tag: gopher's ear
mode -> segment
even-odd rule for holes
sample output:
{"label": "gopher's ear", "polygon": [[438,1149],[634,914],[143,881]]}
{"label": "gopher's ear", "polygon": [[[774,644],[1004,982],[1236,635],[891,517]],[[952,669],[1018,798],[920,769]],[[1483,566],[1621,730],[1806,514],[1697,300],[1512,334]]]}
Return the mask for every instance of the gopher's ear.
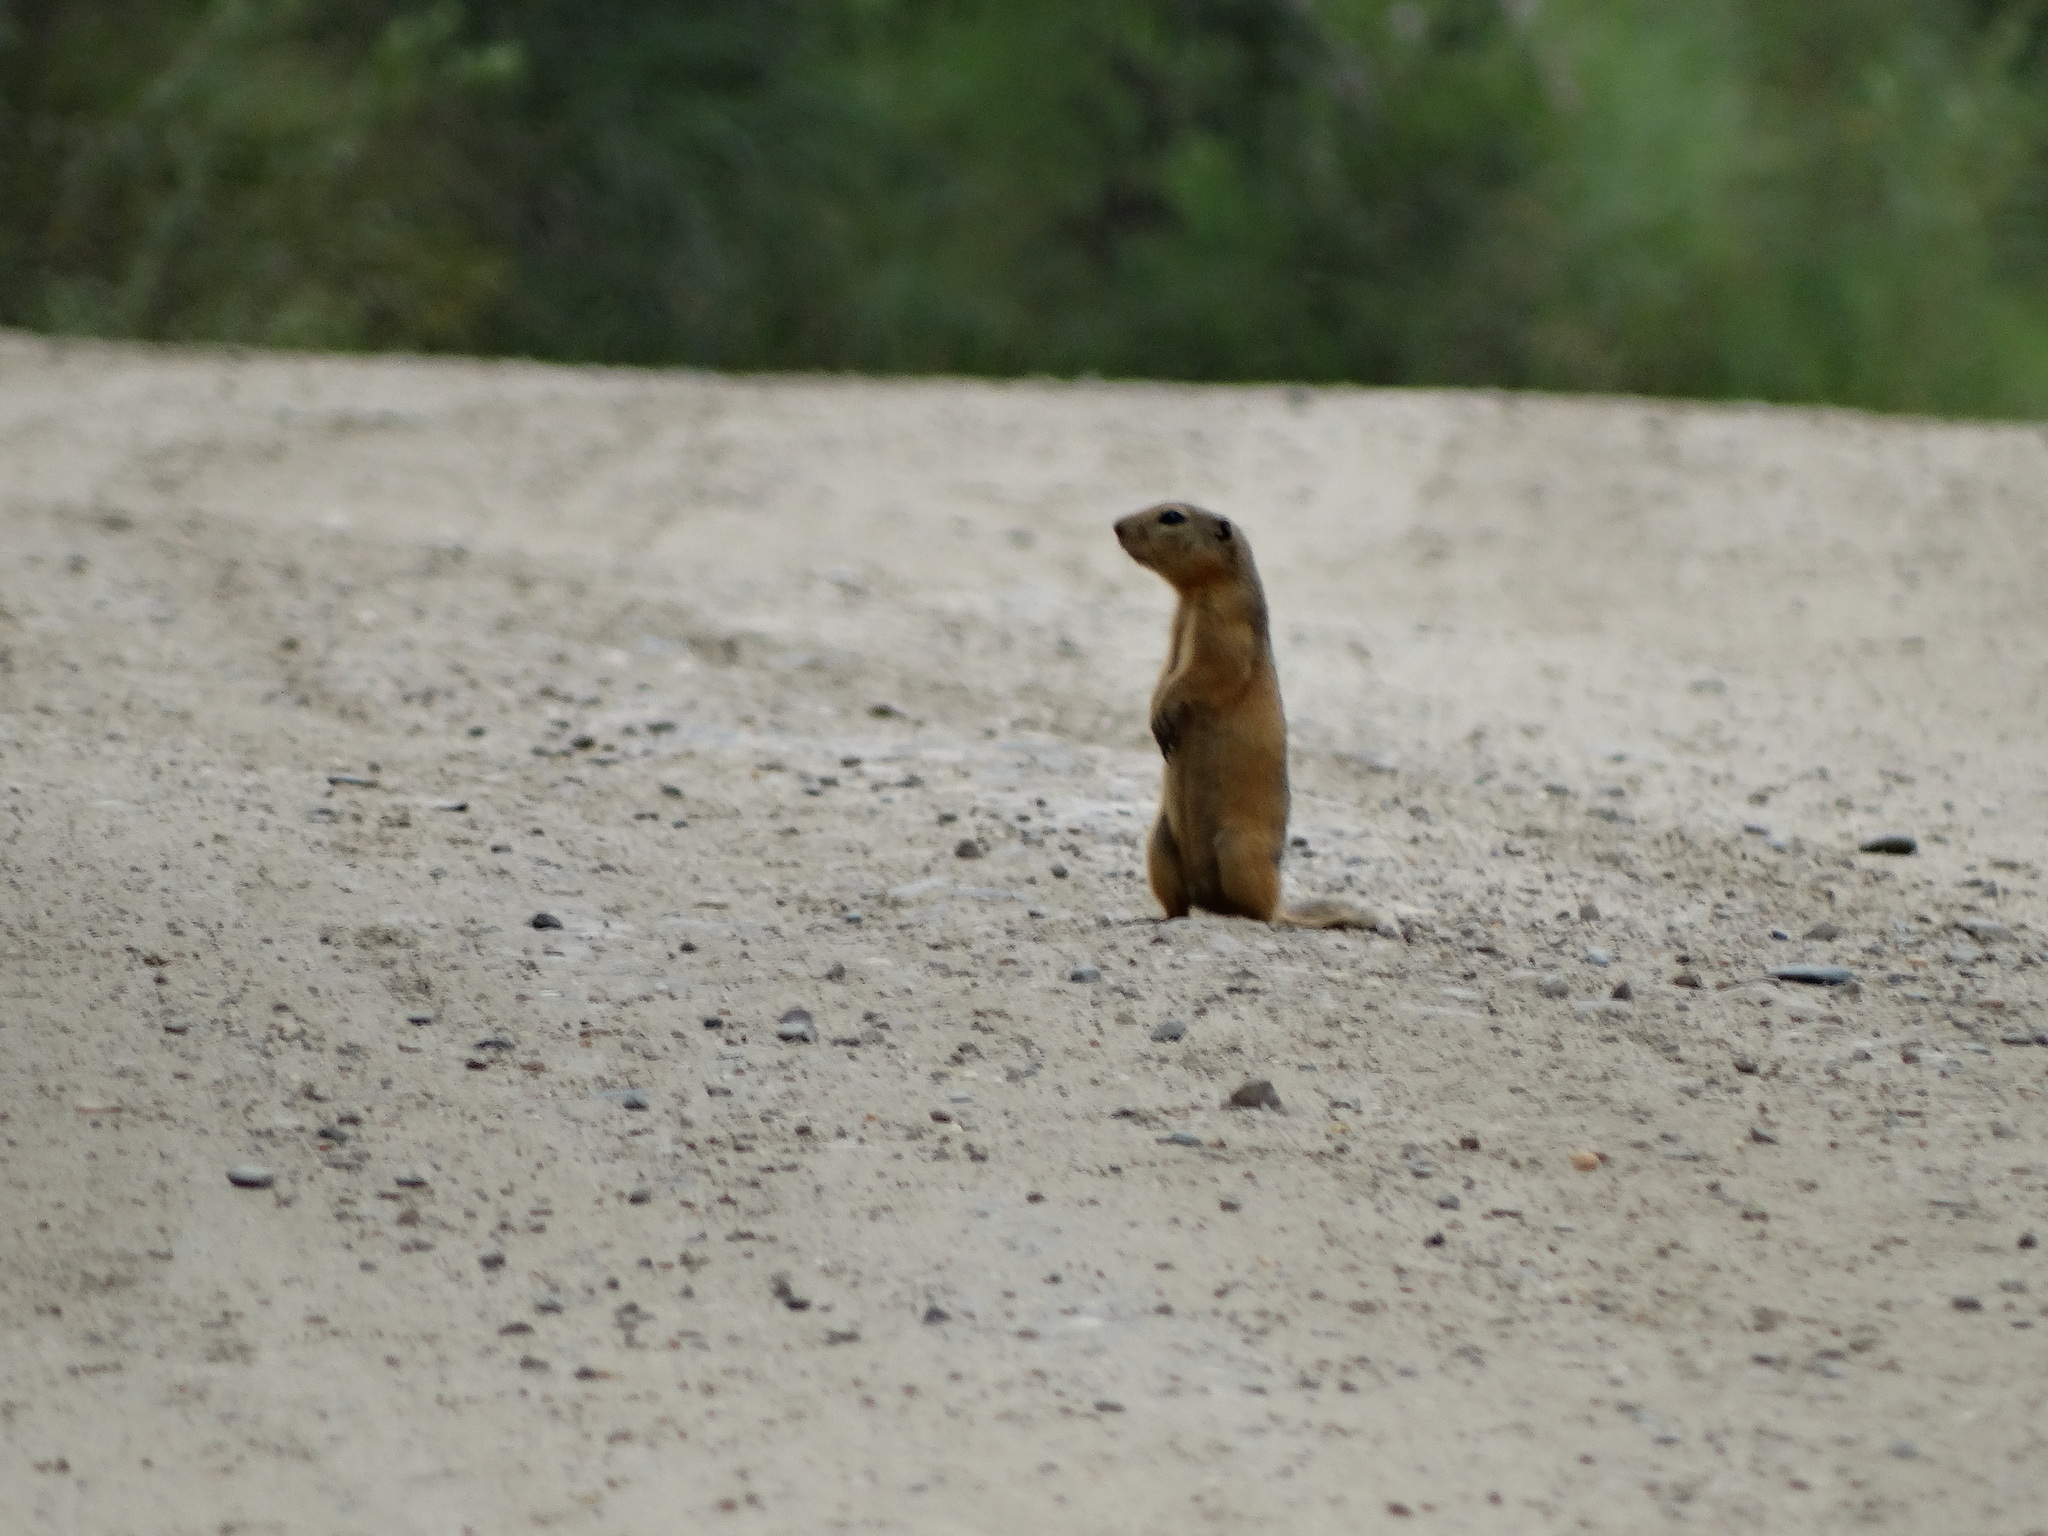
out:
{"label": "gopher's ear", "polygon": [[1218,519],[1217,537],[1221,541],[1228,542],[1232,537],[1231,525],[1227,519]]}

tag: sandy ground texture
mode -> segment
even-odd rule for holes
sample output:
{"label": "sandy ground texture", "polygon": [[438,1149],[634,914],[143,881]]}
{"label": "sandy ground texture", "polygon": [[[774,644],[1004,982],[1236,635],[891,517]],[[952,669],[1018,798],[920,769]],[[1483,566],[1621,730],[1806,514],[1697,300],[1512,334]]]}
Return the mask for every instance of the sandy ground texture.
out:
{"label": "sandy ground texture", "polygon": [[[2048,663],[2048,440],[2037,428],[1459,393],[784,380],[59,345],[0,337],[0,1477],[11,1530],[62,1533],[1820,1531],[2020,1533],[2048,1529]],[[1401,938],[1156,919],[1141,861],[1159,768],[1144,727],[1171,594],[1114,545],[1111,518],[1171,494],[1236,517],[1264,568],[1295,746],[1294,894],[1352,893],[1400,915]],[[1795,962],[1849,968],[1839,988],[1761,979]],[[1918,839],[1909,857],[1858,851],[1886,832]],[[1280,1109],[1224,1107],[1264,1079]]]}

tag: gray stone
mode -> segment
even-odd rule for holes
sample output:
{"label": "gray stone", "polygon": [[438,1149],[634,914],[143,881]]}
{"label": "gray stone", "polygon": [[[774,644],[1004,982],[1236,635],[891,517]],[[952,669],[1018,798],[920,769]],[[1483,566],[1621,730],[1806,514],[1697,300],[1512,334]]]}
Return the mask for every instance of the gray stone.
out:
{"label": "gray stone", "polygon": [[1178,1019],[1168,1019],[1157,1025],[1150,1032],[1149,1038],[1154,1042],[1163,1043],[1177,1042],[1186,1037],[1187,1025]]}
{"label": "gray stone", "polygon": [[1570,983],[1561,975],[1553,974],[1542,978],[1538,984],[1538,992],[1546,998],[1561,999],[1570,995]]}
{"label": "gray stone", "polygon": [[237,1188],[262,1189],[273,1187],[275,1176],[272,1170],[257,1165],[243,1164],[229,1167],[226,1171],[227,1180]]}
{"label": "gray stone", "polygon": [[1995,920],[1980,918],[1966,918],[1957,920],[1954,926],[1967,933],[1980,944],[1988,944],[1996,942],[2013,942],[2016,934],[2005,924]]}
{"label": "gray stone", "polygon": [[1803,936],[1807,940],[1826,942],[1835,940],[1841,937],[1844,930],[1834,923],[1823,921],[1812,926]]}
{"label": "gray stone", "polygon": [[1858,845],[1861,852],[1900,856],[1913,855],[1917,850],[1917,839],[1910,834],[1897,832],[1877,835],[1866,839]]}
{"label": "gray stone", "polygon": [[1090,965],[1083,965],[1072,969],[1067,978],[1070,982],[1086,984],[1096,982],[1101,979],[1101,972],[1098,967]]}
{"label": "gray stone", "polygon": [[790,1008],[779,1020],[776,1032],[779,1039],[790,1042],[813,1043],[819,1038],[811,1015],[803,1008]]}
{"label": "gray stone", "polygon": [[649,1098],[644,1090],[634,1088],[602,1090],[597,1096],[614,1103],[627,1110],[643,1111],[649,1108]]}
{"label": "gray stone", "polygon": [[1801,984],[1823,986],[1837,986],[1854,982],[1856,978],[1853,970],[1843,967],[1803,964],[1794,964],[1771,969],[1767,974],[1773,979]]}
{"label": "gray stone", "polygon": [[1266,1108],[1277,1110],[1282,1108],[1281,1100],[1274,1086],[1268,1079],[1248,1080],[1229,1095],[1226,1107],[1241,1108]]}
{"label": "gray stone", "polygon": [[1584,957],[1587,962],[1597,967],[1605,968],[1611,964],[1611,958],[1605,950],[1595,947],[1588,947],[1584,952]]}
{"label": "gray stone", "polygon": [[1155,1139],[1160,1144],[1187,1147],[1200,1147],[1204,1144],[1199,1137],[1183,1132],[1178,1132]]}
{"label": "gray stone", "polygon": [[534,915],[530,920],[530,926],[537,930],[560,930],[564,926],[561,920],[553,914],[546,912],[541,912]]}

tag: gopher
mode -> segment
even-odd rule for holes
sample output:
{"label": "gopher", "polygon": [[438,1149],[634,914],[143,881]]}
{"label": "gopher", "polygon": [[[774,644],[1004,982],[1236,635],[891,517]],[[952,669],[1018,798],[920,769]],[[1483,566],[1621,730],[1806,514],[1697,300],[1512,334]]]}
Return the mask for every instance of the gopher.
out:
{"label": "gopher", "polygon": [[1248,543],[1231,521],[1185,503],[1167,502],[1124,517],[1114,525],[1119,543],[1135,561],[1163,577],[1179,595],[1166,660],[1151,705],[1151,730],[1165,761],[1160,810],[1148,843],[1150,885],[1169,918],[1184,917],[1193,908],[1294,926],[1385,928],[1385,918],[1345,903],[1324,901],[1282,910],[1280,870],[1290,805],[1283,707],[1270,645],[1266,600]]}

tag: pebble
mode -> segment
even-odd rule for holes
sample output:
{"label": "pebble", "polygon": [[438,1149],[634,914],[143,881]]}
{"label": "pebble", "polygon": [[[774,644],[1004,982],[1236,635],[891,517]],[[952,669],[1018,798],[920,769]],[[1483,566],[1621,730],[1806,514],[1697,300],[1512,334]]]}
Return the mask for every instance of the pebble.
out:
{"label": "pebble", "polygon": [[1904,833],[1887,833],[1867,838],[1859,846],[1861,852],[1902,856],[1914,854],[1917,850],[1917,841],[1912,835]]}
{"label": "pebble", "polygon": [[643,1111],[649,1108],[649,1099],[644,1089],[602,1089],[597,1096],[610,1101],[627,1110]]}
{"label": "pebble", "polygon": [[1958,920],[1954,925],[1984,945],[1995,942],[2013,942],[2015,938],[2013,931],[2004,923],[1989,919],[1969,918]]}
{"label": "pebble", "polygon": [[1774,927],[1769,930],[1769,937],[1776,941],[1787,941],[1791,940],[1791,934],[1785,929]]}
{"label": "pebble", "polygon": [[971,838],[964,838],[957,843],[954,852],[958,859],[977,859],[983,857],[985,851],[979,842]]}
{"label": "pebble", "polygon": [[488,1272],[493,1272],[502,1268],[506,1261],[503,1252],[493,1251],[480,1255],[478,1261],[481,1268]]}
{"label": "pebble", "polygon": [[1156,1138],[1157,1144],[1190,1147],[1199,1147],[1204,1144],[1199,1137],[1183,1132],[1176,1132],[1167,1136]]}
{"label": "pebble", "polygon": [[1584,958],[1594,966],[1603,968],[1611,965],[1611,958],[1605,950],[1595,947],[1588,947],[1584,952]]}
{"label": "pebble", "polygon": [[1952,1306],[1955,1310],[1965,1312],[1977,1312],[1983,1309],[1981,1300],[1974,1295],[1966,1294],[1959,1294],[1952,1297]]}
{"label": "pebble", "polygon": [[1759,1071],[1759,1063],[1756,1057],[1747,1053],[1735,1055],[1733,1066],[1738,1073],[1746,1075],[1756,1075]]}
{"label": "pebble", "polygon": [[1226,1107],[1247,1108],[1267,1108],[1278,1110],[1282,1108],[1281,1099],[1270,1080],[1258,1079],[1248,1081],[1238,1087],[1229,1097]]}
{"label": "pebble", "polygon": [[398,1186],[404,1188],[418,1188],[427,1186],[429,1181],[423,1176],[413,1173],[404,1173],[396,1176],[393,1182]]}
{"label": "pebble", "polygon": [[183,1035],[188,1033],[190,1027],[188,1022],[183,1020],[165,1020],[162,1025],[163,1032],[174,1035]]}
{"label": "pebble", "polygon": [[1837,986],[1855,982],[1855,972],[1844,967],[1803,964],[1795,964],[1771,969],[1767,974],[1773,979],[1809,985]]}
{"label": "pebble", "polygon": [[1983,954],[1971,945],[1957,945],[1949,950],[1946,957],[1950,962],[1958,966],[1968,966],[1976,963],[1983,958]]}
{"label": "pebble", "polygon": [[1461,1199],[1457,1194],[1445,1193],[1436,1197],[1436,1204],[1441,1208],[1454,1211],[1461,1209]]}
{"label": "pebble", "polygon": [[929,1305],[922,1316],[922,1322],[927,1325],[938,1325],[952,1320],[952,1315],[936,1305]]}
{"label": "pebble", "polygon": [[819,1036],[810,1013],[802,1008],[790,1008],[779,1020],[776,1033],[779,1039],[792,1042],[814,1043]]}
{"label": "pebble", "polygon": [[424,1026],[431,1025],[434,1021],[434,1016],[430,1013],[415,1013],[407,1015],[407,1023],[414,1026]]}
{"label": "pebble", "polygon": [[1615,1001],[1626,1002],[1632,1001],[1634,997],[1632,986],[1628,981],[1624,980],[1615,986],[1610,994],[1610,998]]}
{"label": "pebble", "polygon": [[1538,984],[1539,994],[1547,998],[1560,999],[1569,996],[1570,986],[1564,977],[1555,974],[1545,976]]}
{"label": "pebble", "polygon": [[1601,916],[1600,910],[1595,902],[1590,899],[1585,899],[1579,904],[1578,913],[1579,918],[1584,921],[1598,921]]}
{"label": "pebble", "polygon": [[654,1194],[649,1186],[640,1186],[633,1189],[628,1196],[629,1204],[642,1205],[650,1203]]}
{"label": "pebble", "polygon": [[375,778],[349,774],[329,774],[326,779],[330,786],[345,787],[376,788],[379,781]]}
{"label": "pebble", "polygon": [[1779,1145],[1779,1138],[1762,1126],[1754,1125],[1750,1129],[1749,1135],[1752,1142],[1765,1145]]}
{"label": "pebble", "polygon": [[1571,1154],[1570,1163],[1579,1172],[1590,1172],[1598,1169],[1602,1162],[1599,1154],[1590,1150],[1581,1149]]}
{"label": "pebble", "polygon": [[1168,1019],[1157,1025],[1150,1032],[1150,1041],[1161,1043],[1170,1043],[1182,1040],[1187,1035],[1187,1025],[1178,1019]]}
{"label": "pebble", "polygon": [[1814,925],[1802,936],[1808,940],[1827,942],[1840,938],[1844,930],[1834,923],[1824,921]]}
{"label": "pebble", "polygon": [[272,1170],[260,1166],[244,1164],[231,1166],[226,1171],[226,1177],[231,1184],[238,1188],[263,1189],[273,1187],[275,1176]]}
{"label": "pebble", "polygon": [[560,930],[564,926],[561,920],[553,914],[546,912],[541,912],[534,915],[530,921],[530,926],[537,930]]}
{"label": "pebble", "polygon": [[1084,984],[1096,982],[1101,979],[1100,968],[1090,965],[1076,967],[1070,971],[1067,979],[1071,982]]}

